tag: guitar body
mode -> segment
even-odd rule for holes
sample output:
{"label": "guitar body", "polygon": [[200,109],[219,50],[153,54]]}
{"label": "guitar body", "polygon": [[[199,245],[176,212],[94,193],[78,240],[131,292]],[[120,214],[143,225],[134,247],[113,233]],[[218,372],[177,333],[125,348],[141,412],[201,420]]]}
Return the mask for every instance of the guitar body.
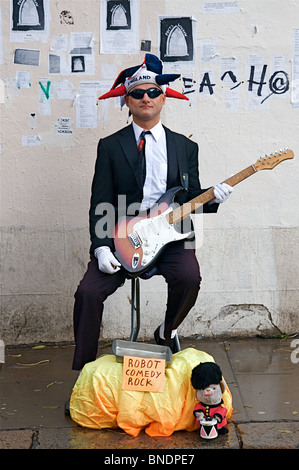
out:
{"label": "guitar body", "polygon": [[115,255],[118,260],[127,271],[132,274],[139,275],[148,270],[154,264],[166,245],[174,241],[182,240],[188,238],[193,232],[182,233],[176,230],[176,225],[168,222],[166,215],[173,211],[174,199],[177,194],[182,191],[182,187],[175,187],[166,192],[159,200],[149,214],[129,217],[123,217],[119,219],[115,227],[114,235]]}

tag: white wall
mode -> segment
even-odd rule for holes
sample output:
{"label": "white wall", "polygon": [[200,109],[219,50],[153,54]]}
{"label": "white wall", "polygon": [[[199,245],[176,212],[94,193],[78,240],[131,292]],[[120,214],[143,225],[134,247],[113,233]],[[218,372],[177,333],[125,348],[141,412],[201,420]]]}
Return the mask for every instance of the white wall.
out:
{"label": "white wall", "polygon": [[[191,137],[200,144],[200,173],[203,187],[208,187],[254,163],[260,156],[288,146],[295,152],[295,159],[284,162],[273,170],[259,172],[236,187],[229,201],[215,215],[195,216],[200,242],[198,252],[203,280],[198,301],[180,331],[180,335],[248,335],[299,331],[298,304],[298,153],[299,109],[296,105],[298,77],[292,71],[293,58],[298,54],[299,3],[294,0],[238,0],[236,12],[227,11],[206,13],[205,2],[197,0],[140,0],[138,16],[133,28],[139,33],[137,54],[100,54],[100,0],[50,0],[49,35],[40,39],[21,37],[16,42],[10,31],[10,1],[1,0],[2,32],[3,43],[0,47],[1,74],[5,87],[0,93],[1,121],[1,307],[0,336],[6,344],[42,341],[67,341],[73,339],[72,326],[73,295],[86,267],[89,258],[88,209],[98,139],[126,125],[129,113],[112,100],[98,103],[96,128],[78,128],[76,121],[79,99],[59,99],[55,88],[62,79],[73,85],[74,97],[82,94],[81,81],[107,81],[97,95],[108,90],[117,74],[125,68],[143,62],[144,52],[140,50],[140,40],[151,40],[151,52],[159,56],[159,15],[193,17],[195,26],[194,37],[195,62],[165,65],[164,72],[172,72],[177,68],[184,78],[192,78],[194,93],[190,94],[191,103],[169,99],[163,112],[164,125]],[[55,36],[65,33],[69,40],[73,32],[93,32],[94,74],[49,74],[48,57]],[[161,277],[142,282],[142,327],[140,337],[151,337],[155,327],[163,319],[166,299],[166,286]],[[129,333],[130,301],[130,287],[129,282],[106,302],[102,338],[127,337]],[[257,96],[257,84],[248,92],[249,68],[255,58],[249,56],[264,56],[260,62],[267,70],[261,98]],[[295,90],[271,95],[262,106],[261,102],[269,93],[269,81],[275,70],[282,70]],[[13,53],[18,47],[40,50],[40,64],[36,66],[13,64]],[[224,58],[234,57],[238,68],[232,69],[240,85],[232,91],[232,80],[221,81],[225,69]],[[60,117],[71,118],[73,132],[69,135],[58,135],[55,125]],[[201,50],[205,40],[217,41],[213,60],[202,61]],[[16,88],[16,72],[30,72],[30,87]],[[213,84],[213,95],[198,91],[206,70]],[[74,24],[60,24],[59,13],[68,9],[74,17]],[[39,84],[42,78],[50,82],[50,98],[46,100]],[[25,146],[21,136],[38,136],[39,146]],[[187,91],[181,78],[173,87],[181,91]],[[70,44],[60,55],[68,61]],[[261,76],[256,61],[255,80]],[[232,109],[232,97],[236,97],[236,107]]]}

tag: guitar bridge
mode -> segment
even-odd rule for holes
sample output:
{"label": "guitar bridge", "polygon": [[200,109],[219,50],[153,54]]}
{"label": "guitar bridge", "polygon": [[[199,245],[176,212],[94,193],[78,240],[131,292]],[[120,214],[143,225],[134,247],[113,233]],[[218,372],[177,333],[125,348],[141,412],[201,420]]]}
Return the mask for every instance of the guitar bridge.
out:
{"label": "guitar bridge", "polygon": [[137,233],[132,232],[134,233],[129,234],[128,237],[131,243],[135,250],[141,246],[141,242]]}

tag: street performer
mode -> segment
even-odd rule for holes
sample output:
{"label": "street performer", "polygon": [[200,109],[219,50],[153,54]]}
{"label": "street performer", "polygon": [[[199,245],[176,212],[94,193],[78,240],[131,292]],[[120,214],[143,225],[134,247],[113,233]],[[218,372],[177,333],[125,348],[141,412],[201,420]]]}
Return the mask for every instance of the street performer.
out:
{"label": "street performer", "polygon": [[[162,74],[162,62],[153,54],[146,54],[143,64],[126,69],[119,75],[110,91],[99,99],[121,96],[129,110],[133,120],[130,125],[109,136],[100,139],[97,150],[97,157],[92,185],[90,210],[89,214],[91,245],[90,250],[90,259],[86,272],[75,293],[74,318],[75,348],[73,369],[80,370],[87,363],[96,359],[98,342],[104,305],[104,301],[126,281],[126,272],[114,255],[114,247],[113,238],[106,234],[100,237],[96,227],[103,217],[103,211],[96,210],[102,203],[114,206],[116,222],[118,214],[120,196],[125,200],[126,209],[133,204],[138,204],[140,210],[148,210],[169,189],[180,185],[185,189],[178,197],[176,202],[183,204],[207,190],[201,188],[198,167],[198,145],[186,137],[167,128],[161,123],[160,115],[167,97],[187,99],[184,95],[166,86],[180,76],[176,74]],[[155,329],[154,337],[157,344],[169,346],[173,353],[177,352],[174,336],[177,329],[196,302],[201,280],[199,265],[195,253],[195,249],[186,249],[182,240],[168,244],[158,258],[156,265],[168,284],[168,297],[164,322]],[[229,196],[233,188],[225,183],[213,187],[215,198],[203,206],[203,212],[217,212],[219,204],[224,202]],[[138,150],[144,145],[145,160],[141,161]],[[151,131],[144,136],[143,131]]]}

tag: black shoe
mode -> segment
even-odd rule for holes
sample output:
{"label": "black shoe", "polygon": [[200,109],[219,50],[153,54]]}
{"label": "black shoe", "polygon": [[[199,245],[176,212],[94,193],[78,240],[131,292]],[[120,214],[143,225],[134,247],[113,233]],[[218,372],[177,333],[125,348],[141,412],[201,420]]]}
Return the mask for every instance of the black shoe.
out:
{"label": "black shoe", "polygon": [[162,339],[159,334],[159,332],[160,326],[155,330],[154,335],[154,337],[157,345],[168,346],[171,350],[173,354],[177,353],[180,350],[176,341],[175,338],[173,338],[169,340]]}
{"label": "black shoe", "polygon": [[218,435],[223,435],[228,433],[230,431],[225,427],[223,427],[217,430],[218,431]]}
{"label": "black shoe", "polygon": [[64,412],[66,416],[70,416],[70,397],[65,403]]}

